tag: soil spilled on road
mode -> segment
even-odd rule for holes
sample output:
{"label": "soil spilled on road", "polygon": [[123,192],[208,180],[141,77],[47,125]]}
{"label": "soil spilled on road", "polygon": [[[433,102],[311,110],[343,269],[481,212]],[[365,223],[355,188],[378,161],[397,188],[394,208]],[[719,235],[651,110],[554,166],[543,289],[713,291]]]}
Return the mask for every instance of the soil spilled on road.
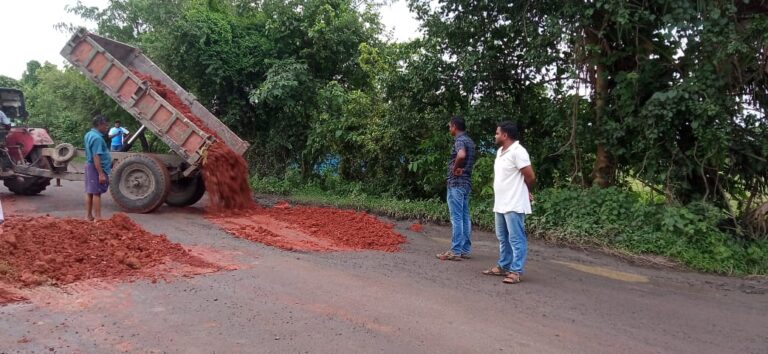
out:
{"label": "soil spilled on road", "polygon": [[217,210],[238,210],[247,209],[253,206],[253,202],[248,182],[248,172],[247,165],[243,157],[237,154],[221,141],[217,141],[208,149],[206,158],[203,164],[203,176],[206,188],[211,202],[208,209]]}
{"label": "soil spilled on road", "polygon": [[375,217],[364,212],[313,207],[293,207],[283,202],[272,208],[255,207],[235,214],[229,213],[208,213],[206,217],[235,236],[282,249],[300,251],[340,251],[373,250],[389,252],[397,252],[405,241],[405,237],[394,231],[394,225],[382,222]]}
{"label": "soil spilled on road", "polygon": [[[2,236],[0,240],[0,283],[20,288],[44,285],[63,285],[88,279],[99,278],[121,279],[142,276],[152,276],[152,268],[167,263],[176,263],[200,268],[215,269],[219,267],[191,254],[179,244],[171,242],[164,237],[152,234],[143,229],[124,214],[115,214],[112,218],[94,223],[76,219],[46,217],[8,217],[2,225]],[[5,291],[0,293],[0,298],[8,297]]]}
{"label": "soil spilled on road", "polygon": [[10,290],[0,288],[0,306],[15,302],[28,300],[23,296],[18,294]]}
{"label": "soil spilled on road", "polygon": [[258,207],[253,201],[248,182],[248,168],[244,158],[230,149],[204,121],[192,113],[190,107],[179,98],[175,92],[153,77],[134,71],[138,77],[149,82],[155,91],[189,120],[207,133],[217,137],[217,141],[208,148],[202,166],[203,177],[210,200],[206,217],[236,236],[287,250],[318,251],[362,250],[377,250],[391,252],[399,250],[399,245],[405,242],[405,238],[393,231],[393,225],[383,223],[368,214],[327,208],[291,208],[286,202],[271,209]]}
{"label": "soil spilled on road", "polygon": [[133,73],[150,84],[151,88],[201,130],[217,138],[215,142],[206,151],[202,166],[203,179],[210,199],[210,208],[217,210],[232,210],[247,209],[253,205],[248,182],[248,171],[247,164],[244,158],[232,150],[223,142],[215,131],[207,126],[202,119],[195,115],[187,104],[182,101],[174,91],[166,86],[158,79],[134,70]]}

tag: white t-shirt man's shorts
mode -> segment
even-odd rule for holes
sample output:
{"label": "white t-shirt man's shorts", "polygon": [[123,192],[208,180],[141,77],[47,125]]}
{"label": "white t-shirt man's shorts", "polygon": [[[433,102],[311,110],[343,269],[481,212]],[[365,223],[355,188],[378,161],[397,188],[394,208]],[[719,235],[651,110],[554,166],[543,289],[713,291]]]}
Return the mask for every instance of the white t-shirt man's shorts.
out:
{"label": "white t-shirt man's shorts", "polygon": [[523,214],[532,214],[531,203],[529,197],[529,191],[522,174],[520,170],[531,165],[529,153],[517,140],[505,150],[498,149],[494,165],[494,182],[493,186],[495,195],[493,212],[504,214],[511,212]]}

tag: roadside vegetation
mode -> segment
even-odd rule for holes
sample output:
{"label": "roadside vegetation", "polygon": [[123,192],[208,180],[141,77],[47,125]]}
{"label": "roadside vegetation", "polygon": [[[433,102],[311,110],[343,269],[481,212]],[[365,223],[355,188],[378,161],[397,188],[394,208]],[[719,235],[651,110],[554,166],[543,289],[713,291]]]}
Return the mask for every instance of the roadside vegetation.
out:
{"label": "roadside vegetation", "polygon": [[[451,115],[463,115],[481,153],[475,169],[474,218],[477,225],[490,229],[493,161],[493,132],[499,120],[516,120],[537,172],[536,213],[528,221],[533,234],[554,241],[611,248],[627,253],[663,255],[697,270],[729,274],[768,274],[768,123],[765,116],[768,105],[768,6],[756,1],[596,1],[472,2],[464,0],[411,0],[407,3],[422,25],[423,37],[402,44],[389,40],[380,20],[378,2],[342,0],[111,0],[106,8],[92,8],[73,1],[68,11],[96,23],[95,32],[137,46],[252,146],[247,154],[257,191],[290,195],[292,199],[374,210],[388,215],[446,222],[444,166],[452,143],[445,125]],[[30,124],[50,128],[56,140],[78,144],[91,116],[103,112],[135,129],[133,120],[74,70],[32,61],[20,81],[2,77],[3,85],[22,87],[28,94]]]}
{"label": "roadside vegetation", "polygon": [[[768,275],[768,239],[754,240],[733,237],[734,221],[724,212],[705,203],[693,203],[687,206],[671,206],[649,197],[647,193],[622,190],[614,187],[585,189],[569,187],[544,189],[535,195],[534,212],[526,221],[531,236],[561,245],[606,249],[635,260],[648,261],[644,256],[657,255],[694,270],[732,275]],[[255,193],[278,195],[298,204],[321,205],[361,210],[398,219],[408,219],[445,224],[450,222],[446,203],[438,198],[414,200],[402,199],[386,195],[374,196],[366,194],[360,185],[345,185],[317,182],[306,185],[291,185],[288,179],[254,177],[250,183]],[[493,232],[492,199],[480,197],[472,200],[472,221],[475,228]]]}

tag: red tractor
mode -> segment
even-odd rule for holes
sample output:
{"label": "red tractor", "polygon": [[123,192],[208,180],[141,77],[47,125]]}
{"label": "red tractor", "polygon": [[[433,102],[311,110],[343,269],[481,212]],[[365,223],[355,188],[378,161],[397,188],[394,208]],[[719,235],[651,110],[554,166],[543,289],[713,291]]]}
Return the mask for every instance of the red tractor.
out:
{"label": "red tractor", "polygon": [[37,128],[31,128],[24,126],[28,117],[25,107],[24,96],[21,90],[7,88],[0,88],[0,108],[4,114],[9,119],[11,124],[0,124],[0,177],[8,189],[17,194],[24,195],[34,195],[43,191],[50,184],[51,178],[32,173],[26,173],[34,169],[46,170],[50,171],[54,170],[54,164],[51,158],[43,154],[44,149],[52,145],[53,141],[45,129]]}

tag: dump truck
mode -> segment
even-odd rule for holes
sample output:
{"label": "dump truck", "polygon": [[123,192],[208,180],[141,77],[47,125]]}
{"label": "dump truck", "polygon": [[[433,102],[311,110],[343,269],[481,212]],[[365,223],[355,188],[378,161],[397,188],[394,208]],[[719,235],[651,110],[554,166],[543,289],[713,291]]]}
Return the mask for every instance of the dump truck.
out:
{"label": "dump truck", "polygon": [[[118,206],[130,213],[146,213],[154,211],[164,203],[173,206],[189,206],[200,200],[205,192],[201,169],[207,149],[219,139],[238,154],[244,154],[250,145],[241,139],[190,94],[174,81],[136,47],[93,34],[82,28],[74,33],[60,54],[138,121],[141,126],[125,145],[130,146],[148,130],[169,147],[169,154],[142,152],[112,152],[113,166],[111,178],[110,194]],[[27,195],[40,193],[54,179],[84,181],[84,173],[70,165],[76,156],[85,156],[85,151],[64,143],[51,148],[54,142],[43,128],[10,128],[4,148],[8,157],[0,176],[12,192]],[[206,126],[208,130],[216,132],[216,136],[209,134],[163,98],[148,81],[143,80],[138,74],[158,80],[168,89],[173,91]],[[8,91],[8,107],[15,106],[16,118],[26,118],[26,112],[23,108],[23,94],[18,91]],[[4,134],[0,126],[0,137]]]}

